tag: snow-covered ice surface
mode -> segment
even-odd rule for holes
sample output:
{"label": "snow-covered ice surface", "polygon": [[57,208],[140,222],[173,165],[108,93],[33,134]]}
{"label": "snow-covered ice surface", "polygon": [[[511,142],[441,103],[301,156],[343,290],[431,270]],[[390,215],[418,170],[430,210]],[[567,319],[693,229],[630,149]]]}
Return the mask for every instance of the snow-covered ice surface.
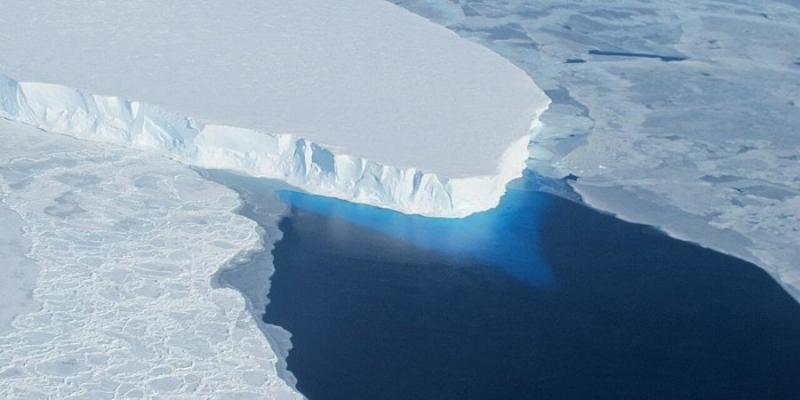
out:
{"label": "snow-covered ice surface", "polygon": [[125,2],[106,7],[89,0],[36,2],[13,0],[4,2],[0,22],[0,73],[12,78],[0,83],[0,115],[49,130],[88,138],[157,148],[170,152],[178,160],[203,167],[232,169],[253,175],[283,179],[310,192],[431,216],[460,216],[495,206],[508,181],[521,175],[527,155],[526,144],[549,100],[525,73],[495,53],[399,7],[380,0],[328,0],[195,2],[190,0]]}
{"label": "snow-covered ice surface", "polygon": [[22,218],[0,201],[0,250],[0,291],[3,295],[3,299],[0,305],[0,334],[8,329],[13,318],[21,314],[32,311],[38,308],[38,304],[33,300],[32,293],[39,271],[38,265],[26,256],[30,244],[22,234]]}
{"label": "snow-covered ice surface", "polygon": [[659,226],[670,234],[752,261],[774,275],[796,298],[800,299],[800,10],[798,1],[747,0],[591,1],[392,0],[494,50],[533,75],[554,102],[542,118],[544,128],[531,144],[530,166],[538,172],[552,177],[578,176],[574,186],[586,202],[630,220]]}
{"label": "snow-covered ice surface", "polygon": [[237,193],[205,179],[184,166],[160,156],[106,144],[94,144],[44,132],[19,124],[0,120],[0,188],[3,222],[14,220],[5,216],[6,209],[16,214],[19,223],[4,226],[23,229],[25,242],[13,238],[14,247],[4,238],[0,251],[8,252],[7,246],[20,249],[41,268],[33,294],[37,304],[12,320],[10,328],[0,330],[0,399],[202,398],[275,399],[302,398],[288,383],[292,378],[278,369],[279,361],[237,290],[212,287],[218,268],[244,252],[258,249],[261,241],[254,222],[234,213],[239,204]]}

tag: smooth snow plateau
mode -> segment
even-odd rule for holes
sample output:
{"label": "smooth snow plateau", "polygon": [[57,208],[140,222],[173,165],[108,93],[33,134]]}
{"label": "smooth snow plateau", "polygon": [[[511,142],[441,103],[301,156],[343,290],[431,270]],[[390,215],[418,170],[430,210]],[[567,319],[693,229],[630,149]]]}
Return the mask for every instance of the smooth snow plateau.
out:
{"label": "smooth snow plateau", "polygon": [[329,2],[321,0],[205,3],[185,1],[122,3],[102,8],[93,2],[36,2],[14,1],[4,4],[0,31],[1,73],[13,78],[0,78],[0,116],[52,131],[84,138],[158,149],[187,164],[282,179],[310,192],[427,216],[457,217],[494,207],[510,182],[524,169],[530,135],[550,101],[523,71],[487,49],[383,0]]}

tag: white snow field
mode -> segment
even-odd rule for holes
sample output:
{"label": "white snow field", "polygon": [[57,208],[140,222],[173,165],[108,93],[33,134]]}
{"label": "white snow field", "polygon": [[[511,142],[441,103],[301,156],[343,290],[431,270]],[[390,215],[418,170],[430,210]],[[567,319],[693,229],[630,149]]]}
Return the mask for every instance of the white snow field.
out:
{"label": "white snow field", "polygon": [[[18,307],[10,327],[0,328],[0,399],[216,398],[221,399],[302,399],[292,387],[293,377],[279,368],[280,361],[260,329],[263,324],[252,317],[241,294],[233,289],[211,287],[219,267],[243,252],[258,249],[261,243],[255,222],[233,213],[240,203],[235,192],[203,178],[189,168],[160,156],[108,144],[90,143],[65,136],[46,133],[21,124],[0,120],[0,193],[2,222],[18,221],[5,227],[11,236],[22,227],[24,239],[2,239],[0,254],[8,255],[7,246],[25,252],[39,278],[33,293],[34,306]],[[0,263],[3,285],[19,283],[14,279],[6,280],[10,264],[6,258]],[[20,295],[4,291],[3,308]],[[6,218],[6,210],[15,214]]]}
{"label": "white snow field", "polygon": [[5,205],[0,198],[0,247],[0,292],[3,296],[0,306],[0,335],[10,328],[10,322],[18,315],[35,310],[39,307],[32,295],[39,272],[38,266],[25,255],[30,247],[30,242],[22,235],[23,222],[19,216]]}
{"label": "white snow field", "polygon": [[800,2],[793,0],[680,0],[644,2],[633,0],[595,1],[392,0],[498,52],[531,74],[554,102],[542,118],[544,127],[532,142],[530,167],[541,174],[554,177],[578,176],[573,186],[589,204],[629,220],[659,226],[673,236],[740,257],[764,268],[800,301]]}
{"label": "white snow field", "polygon": [[506,182],[521,175],[527,155],[526,146],[549,100],[523,71],[484,47],[461,38],[445,28],[383,0],[329,0],[196,2],[187,0],[123,2],[101,6],[93,1],[46,1],[5,0],[0,17],[0,73],[8,76],[0,81],[0,116],[53,131],[85,138],[158,149],[187,164],[233,170],[257,176],[279,178],[310,192],[428,216],[457,217],[494,207],[504,192]]}

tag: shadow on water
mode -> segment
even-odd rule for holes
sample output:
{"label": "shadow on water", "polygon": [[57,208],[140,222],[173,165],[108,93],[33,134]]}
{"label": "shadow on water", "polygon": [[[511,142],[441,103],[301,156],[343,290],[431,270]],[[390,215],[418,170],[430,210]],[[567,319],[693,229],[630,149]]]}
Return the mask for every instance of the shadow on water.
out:
{"label": "shadow on water", "polygon": [[499,209],[463,220],[443,220],[414,217],[333,200],[286,192],[280,195],[292,210],[279,224],[284,236],[274,250],[276,267],[265,321],[287,328],[294,336],[288,366],[298,379],[298,389],[312,399],[687,399],[796,398],[800,386],[800,307],[766,273],[749,263],[670,238],[651,228],[626,222],[531,188],[530,176],[511,189]]}

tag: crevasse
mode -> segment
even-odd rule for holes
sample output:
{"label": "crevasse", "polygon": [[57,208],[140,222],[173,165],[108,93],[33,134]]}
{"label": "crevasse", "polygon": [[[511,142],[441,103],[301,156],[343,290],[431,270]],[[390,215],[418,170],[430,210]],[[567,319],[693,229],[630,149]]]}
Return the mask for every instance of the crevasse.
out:
{"label": "crevasse", "polygon": [[56,84],[17,81],[0,74],[0,117],[34,126],[44,130],[84,139],[159,151],[184,164],[212,169],[223,169],[253,176],[279,179],[308,192],[413,214],[435,217],[461,217],[495,207],[504,193],[507,183],[521,175],[528,157],[527,147],[532,135],[540,125],[539,118],[549,104],[545,104],[532,115],[531,127],[509,146],[500,159],[495,175],[450,178],[412,168],[399,168],[336,151],[293,134],[264,132],[230,126],[203,123],[188,116],[179,115],[154,105],[113,96],[98,95]]}

